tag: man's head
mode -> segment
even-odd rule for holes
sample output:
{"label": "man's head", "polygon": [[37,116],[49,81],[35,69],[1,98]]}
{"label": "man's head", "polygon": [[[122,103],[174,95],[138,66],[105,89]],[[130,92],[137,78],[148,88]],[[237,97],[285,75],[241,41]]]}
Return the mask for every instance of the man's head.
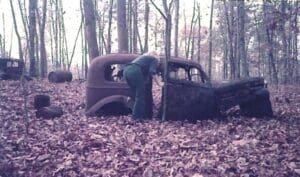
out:
{"label": "man's head", "polygon": [[149,51],[145,53],[142,55],[146,55],[151,56],[155,58],[159,61],[160,61],[160,56],[158,52],[156,51]]}

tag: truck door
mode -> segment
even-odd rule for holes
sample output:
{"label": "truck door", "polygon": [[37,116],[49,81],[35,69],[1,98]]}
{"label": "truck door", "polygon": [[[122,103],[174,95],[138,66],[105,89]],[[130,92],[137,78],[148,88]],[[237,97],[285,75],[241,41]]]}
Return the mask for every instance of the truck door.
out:
{"label": "truck door", "polygon": [[215,111],[215,101],[213,89],[208,85],[202,82],[201,76],[199,71],[197,68],[175,63],[177,64],[169,64],[168,82],[164,87],[168,89],[167,94],[167,101],[166,120],[186,120],[195,121],[207,117],[211,116]]}

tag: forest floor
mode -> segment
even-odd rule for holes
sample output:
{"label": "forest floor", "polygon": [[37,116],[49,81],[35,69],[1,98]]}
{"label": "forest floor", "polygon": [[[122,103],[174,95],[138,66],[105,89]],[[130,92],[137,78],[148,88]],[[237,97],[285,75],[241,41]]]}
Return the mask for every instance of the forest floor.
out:
{"label": "forest floor", "polygon": [[[241,116],[237,107],[228,111],[225,120],[207,120],[199,121],[195,124],[176,122],[161,122],[157,120],[149,120],[143,123],[137,123],[128,116],[90,117],[84,116],[85,82],[74,81],[70,83],[52,84],[47,81],[35,80],[26,83],[25,92],[18,81],[0,81],[0,177],[71,176],[143,176],[147,177],[164,176],[174,176],[178,177],[189,176],[199,177],[218,176],[242,176],[246,177],[265,176],[287,177],[300,176],[300,87],[290,86],[269,87],[275,117],[271,118],[258,118]],[[36,118],[33,103],[33,97],[37,94],[50,94],[52,105],[62,106],[65,114],[59,118],[49,119]],[[159,97],[159,91],[155,89],[154,94],[156,102]],[[24,108],[24,93],[26,94],[27,106],[26,112]],[[28,133],[25,132],[28,126]]]}

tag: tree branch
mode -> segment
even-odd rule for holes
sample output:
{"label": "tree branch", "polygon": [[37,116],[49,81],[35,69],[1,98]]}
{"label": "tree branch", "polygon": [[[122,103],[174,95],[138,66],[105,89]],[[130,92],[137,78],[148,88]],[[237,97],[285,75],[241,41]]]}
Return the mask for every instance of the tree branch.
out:
{"label": "tree branch", "polygon": [[159,9],[155,3],[154,4],[153,0],[150,0],[152,4],[162,16],[166,21],[167,19],[167,18],[165,14],[160,10],[162,9]]}

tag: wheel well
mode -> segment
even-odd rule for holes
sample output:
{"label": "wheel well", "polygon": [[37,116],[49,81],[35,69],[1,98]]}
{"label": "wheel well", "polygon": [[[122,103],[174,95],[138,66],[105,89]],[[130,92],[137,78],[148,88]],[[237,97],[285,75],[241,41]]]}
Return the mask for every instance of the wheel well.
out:
{"label": "wheel well", "polygon": [[126,115],[131,113],[132,112],[131,108],[127,107],[123,102],[112,102],[108,103],[104,105],[99,109],[96,111],[96,115],[98,116],[109,115]]}

